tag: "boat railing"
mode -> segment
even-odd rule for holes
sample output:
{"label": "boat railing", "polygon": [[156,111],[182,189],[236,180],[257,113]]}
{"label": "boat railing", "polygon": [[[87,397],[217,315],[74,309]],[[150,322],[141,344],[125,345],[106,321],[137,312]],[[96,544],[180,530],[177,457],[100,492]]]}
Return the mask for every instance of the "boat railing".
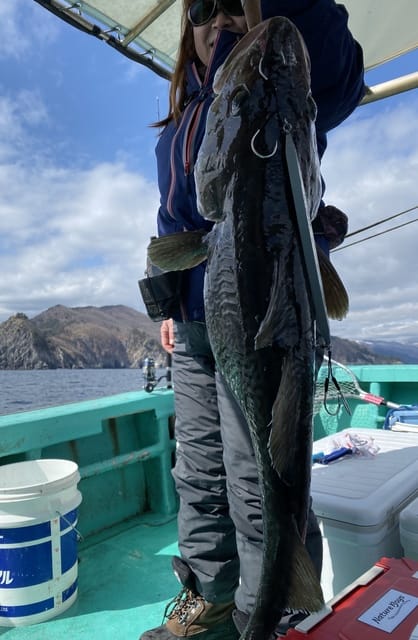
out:
{"label": "boat railing", "polygon": [[124,393],[102,398],[15,414],[0,416],[0,464],[47,458],[74,460],[79,466],[80,478],[79,488],[83,498],[79,518],[81,534],[86,537],[142,514],[150,513],[165,517],[176,513],[177,503],[171,472],[174,455],[174,404],[172,388],[155,388],[152,393],[141,391]]}

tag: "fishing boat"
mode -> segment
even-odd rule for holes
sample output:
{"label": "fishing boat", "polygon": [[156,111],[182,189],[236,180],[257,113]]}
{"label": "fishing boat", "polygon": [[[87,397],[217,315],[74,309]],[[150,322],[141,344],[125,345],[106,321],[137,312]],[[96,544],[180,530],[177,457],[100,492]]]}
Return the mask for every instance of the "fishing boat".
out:
{"label": "fishing boat", "polygon": [[[175,454],[173,389],[169,386],[153,385],[146,379],[143,390],[0,417],[1,466],[7,468],[8,485],[0,486],[1,515],[0,537],[0,636],[20,640],[55,640],[60,637],[82,640],[98,637],[102,640],[135,640],[144,631],[161,623],[163,608],[178,591],[178,584],[171,570],[170,556],[177,554],[177,500],[171,473]],[[166,79],[173,68],[179,30],[180,2],[172,0],[149,1],[99,0],[68,2],[61,0],[34,0],[76,28],[94,36]],[[384,429],[389,404],[409,407],[418,401],[418,365],[369,365],[349,367],[354,377],[351,387],[322,398],[314,420],[314,438],[322,447],[328,437],[338,441],[347,431],[376,434],[396,432]],[[366,68],[377,66],[417,47],[418,3],[406,0],[374,2],[347,0],[352,30],[365,49]],[[14,590],[10,558],[19,556],[19,562],[30,562],[38,546],[50,549],[51,578],[48,583],[49,592],[40,596],[42,578],[32,574],[30,584]],[[15,506],[30,502],[47,504],[56,538],[37,529],[40,514],[32,513],[36,525],[28,539],[12,537],[21,527],[25,512]],[[418,87],[418,72],[368,88],[366,102]],[[57,478],[56,466],[52,474],[50,463],[58,460],[73,464],[65,478]],[[62,557],[76,551],[70,566],[63,567]],[[413,422],[404,421],[409,427],[408,438],[416,437]],[[378,559],[370,551],[368,560],[372,566]]]}
{"label": "fishing boat", "polygon": [[[1,463],[19,471],[14,465],[38,465],[40,461],[57,460],[72,461],[77,464],[80,478],[77,485],[82,498],[77,507],[78,517],[67,529],[77,543],[76,589],[68,606],[65,599],[55,605],[53,596],[48,609],[37,609],[36,592],[29,593],[29,602],[23,603],[16,595],[14,605],[5,606],[5,601],[11,602],[4,562],[0,571],[0,635],[21,640],[54,640],[61,636],[79,640],[94,637],[127,640],[136,638],[145,630],[159,624],[166,604],[178,592],[178,584],[171,570],[170,556],[177,554],[176,497],[171,472],[175,451],[173,390],[168,386],[155,385],[151,391],[149,379],[144,378],[144,385],[149,391],[140,390],[92,400],[0,416]],[[388,401],[393,405],[409,405],[418,398],[418,365],[357,365],[350,368],[360,392],[333,368],[342,385],[351,415],[339,403],[338,396],[330,394],[325,407],[319,390],[320,407],[314,420],[316,442],[343,434],[347,429],[356,432],[383,433]],[[3,480],[0,489],[0,522],[9,513],[13,525],[14,513]],[[27,491],[27,482],[16,473],[10,489],[21,486]],[[1,526],[0,557],[7,552],[2,542],[6,530]],[[47,490],[48,478],[40,482],[39,494]],[[36,541],[21,543],[29,554]],[[62,573],[57,579],[57,589],[66,576]],[[379,559],[369,551],[370,564]],[[66,528],[68,518],[64,518],[61,528]],[[366,402],[361,394],[368,394]]]}

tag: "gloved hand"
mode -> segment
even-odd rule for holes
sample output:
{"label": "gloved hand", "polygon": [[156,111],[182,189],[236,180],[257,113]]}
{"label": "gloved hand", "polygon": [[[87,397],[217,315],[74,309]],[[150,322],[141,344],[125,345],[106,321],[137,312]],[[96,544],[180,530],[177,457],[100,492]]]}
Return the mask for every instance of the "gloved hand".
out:
{"label": "gloved hand", "polygon": [[317,216],[313,221],[312,226],[315,235],[315,239],[324,251],[326,249],[321,243],[321,238],[327,243],[329,251],[342,244],[348,229],[348,218],[346,214],[333,205],[326,205],[319,208]]}

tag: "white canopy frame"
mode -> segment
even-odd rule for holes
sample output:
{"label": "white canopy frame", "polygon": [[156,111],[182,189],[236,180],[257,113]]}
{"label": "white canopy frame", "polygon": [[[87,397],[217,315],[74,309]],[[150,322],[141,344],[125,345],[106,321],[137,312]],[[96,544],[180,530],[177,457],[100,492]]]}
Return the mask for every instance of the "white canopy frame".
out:
{"label": "white canopy frame", "polygon": [[[176,60],[180,27],[182,0],[82,0],[75,2],[68,0],[34,0],[39,4],[73,26],[95,36],[130,58],[149,68],[160,76],[169,79]],[[418,0],[344,0],[348,13],[351,32],[363,47],[366,71],[383,64],[418,48]],[[402,77],[392,79],[369,88],[362,103],[368,103],[418,87],[418,71]]]}

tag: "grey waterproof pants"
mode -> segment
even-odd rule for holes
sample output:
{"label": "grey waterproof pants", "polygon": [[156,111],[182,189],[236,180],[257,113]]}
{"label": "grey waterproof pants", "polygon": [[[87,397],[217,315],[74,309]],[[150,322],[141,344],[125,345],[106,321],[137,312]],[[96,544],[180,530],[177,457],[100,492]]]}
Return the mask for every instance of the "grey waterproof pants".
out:
{"label": "grey waterproof pants", "polygon": [[[176,342],[173,355],[173,376],[175,397],[177,453],[173,474],[179,498],[178,529],[180,554],[195,574],[199,593],[210,603],[234,601],[239,610],[250,613],[255,601],[261,569],[263,544],[261,504],[255,459],[249,431],[244,416],[221,377],[216,370],[204,323],[177,323],[175,328]],[[306,545],[319,574],[322,566],[322,538],[315,515],[310,509]]]}

